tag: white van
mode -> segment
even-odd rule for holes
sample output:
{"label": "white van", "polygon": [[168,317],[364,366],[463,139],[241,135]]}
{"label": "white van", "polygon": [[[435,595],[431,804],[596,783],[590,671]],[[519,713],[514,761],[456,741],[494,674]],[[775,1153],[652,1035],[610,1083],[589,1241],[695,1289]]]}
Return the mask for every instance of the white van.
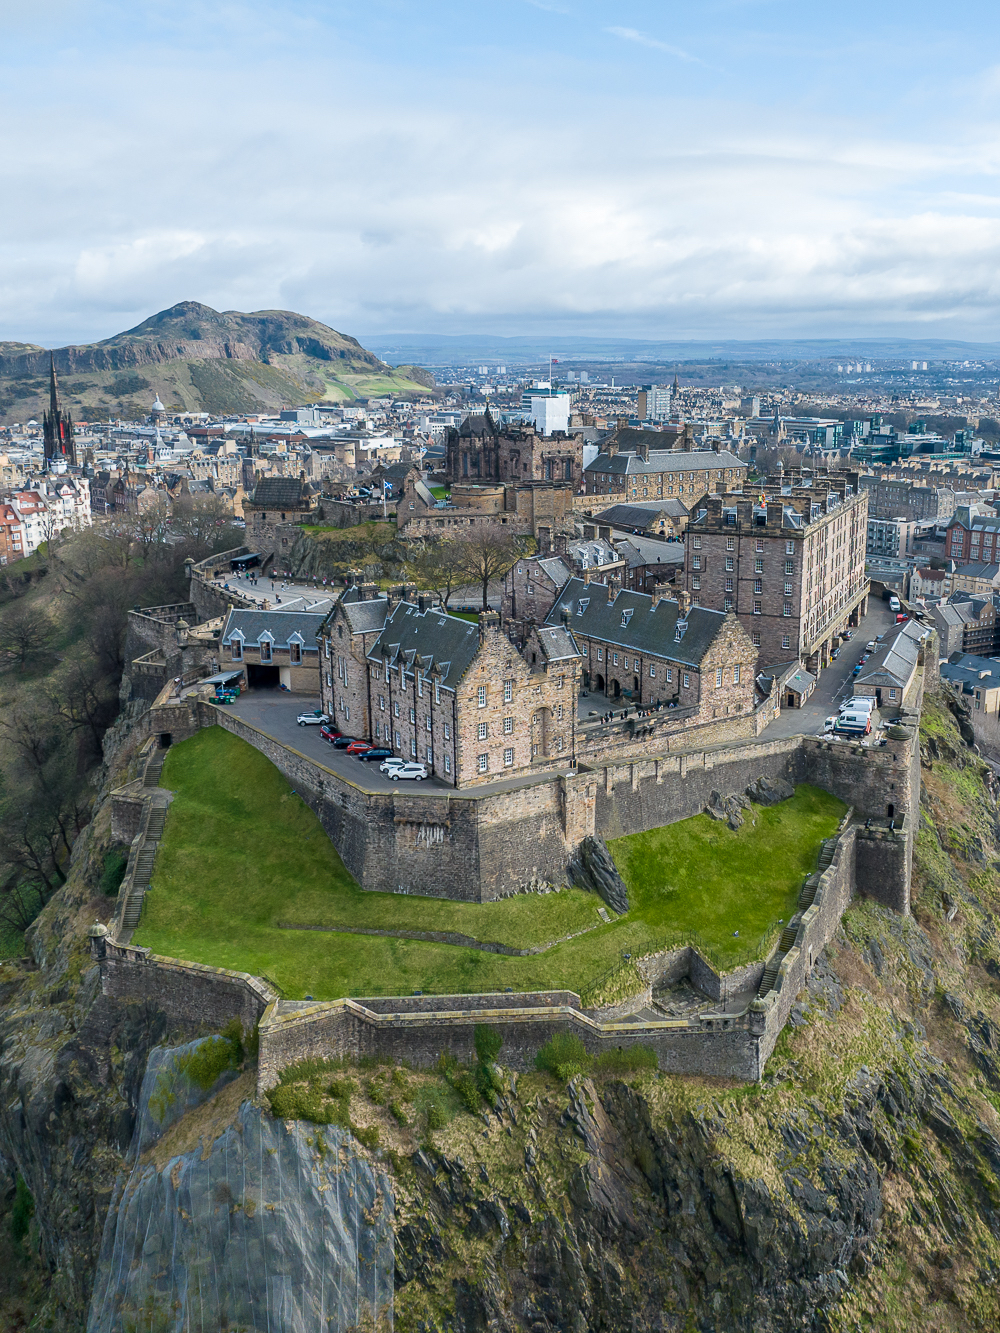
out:
{"label": "white van", "polygon": [[865,696],[855,696],[841,703],[839,710],[841,714],[848,712],[865,712],[870,714],[875,709],[875,699]]}
{"label": "white van", "polygon": [[889,601],[889,605],[892,612],[897,613],[901,610],[899,598],[895,595],[891,595]]}

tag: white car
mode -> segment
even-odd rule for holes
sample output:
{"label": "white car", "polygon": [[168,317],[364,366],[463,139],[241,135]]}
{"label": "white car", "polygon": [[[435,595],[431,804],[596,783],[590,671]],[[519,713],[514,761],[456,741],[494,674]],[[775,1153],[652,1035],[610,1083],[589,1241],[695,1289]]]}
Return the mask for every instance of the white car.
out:
{"label": "white car", "polygon": [[872,713],[875,708],[875,699],[868,696],[853,696],[842,703],[839,708],[839,712],[842,714],[846,712],[863,712]]}
{"label": "white car", "polygon": [[379,764],[379,771],[383,773],[387,773],[396,768],[405,765],[408,761],[400,757],[389,757]]}
{"label": "white car", "polygon": [[329,721],[329,717],[323,713],[300,713],[297,718],[297,722],[300,726],[325,724]]}
{"label": "white car", "polygon": [[390,780],[395,781],[402,779],[424,780],[428,775],[426,767],[422,763],[407,762],[394,766],[388,774]]}

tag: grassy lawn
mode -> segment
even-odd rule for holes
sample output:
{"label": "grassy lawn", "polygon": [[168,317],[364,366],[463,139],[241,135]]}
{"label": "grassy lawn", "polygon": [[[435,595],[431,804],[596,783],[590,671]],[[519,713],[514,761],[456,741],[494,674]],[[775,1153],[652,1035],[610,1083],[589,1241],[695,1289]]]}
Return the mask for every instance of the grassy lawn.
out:
{"label": "grassy lawn", "polygon": [[735,832],[704,814],[665,827],[615,840],[608,846],[630,893],[631,915],[643,919],[654,933],[695,932],[720,961],[756,944],[781,919],[787,922],[794,913],[803,878],[814,869],[819,842],[833,834],[847,807],[842,801],[823,790],[803,783],[792,798],[773,807],[753,806],[742,828]]}
{"label": "grassy lawn", "polygon": [[429,488],[433,496],[439,500],[446,499],[450,494],[450,488],[446,485],[438,485]]}
{"label": "grassy lawn", "polygon": [[[733,951],[757,940],[778,915],[787,915],[804,873],[814,866],[818,841],[834,829],[844,807],[831,796],[802,787],[793,800],[771,810],[754,809],[758,827],[734,833],[701,817],[612,845],[620,864],[635,867],[640,883],[631,913],[608,924],[600,923],[597,897],[576,889],[543,896],[526,895],[484,905],[361,891],[347,872],[315,815],[268,760],[229,732],[213,727],[170,749],[161,781],[175,793],[136,943],[166,955],[270,976],[292,998],[437,990],[579,988],[619,961],[622,951],[638,952],[668,932],[686,929],[698,917],[700,934]],[[462,947],[399,939],[281,928],[277,922],[305,925],[354,925],[379,928],[456,931],[476,939],[527,947],[595,926],[584,934],[532,957],[505,957]],[[687,851],[701,862],[694,879],[701,898],[672,873],[670,890],[655,878],[661,838],[668,858]],[[741,940],[727,940],[726,929],[740,897]],[[729,915],[719,909],[720,884],[733,905]],[[703,890],[706,873],[712,873],[712,891]],[[761,884],[760,865],[767,864],[767,881]]]}

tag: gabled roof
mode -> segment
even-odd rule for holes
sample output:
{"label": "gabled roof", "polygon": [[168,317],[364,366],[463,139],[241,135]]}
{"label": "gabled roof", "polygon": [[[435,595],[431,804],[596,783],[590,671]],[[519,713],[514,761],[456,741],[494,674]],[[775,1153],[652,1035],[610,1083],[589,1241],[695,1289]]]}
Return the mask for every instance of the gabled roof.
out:
{"label": "gabled roof", "polygon": [[612,455],[601,454],[585,469],[585,473],[601,473],[637,475],[653,473],[671,473],[739,468],[746,470],[748,465],[729,451],[700,450],[696,451],[661,450],[649,449],[648,462],[637,453],[618,452]]}
{"label": "gabled roof", "polygon": [[488,410],[486,414],[472,414],[460,425],[458,435],[465,438],[474,436],[481,437],[485,435],[498,435],[497,426]]}
{"label": "gabled roof", "polygon": [[428,674],[434,666],[438,668],[441,684],[454,690],[470,666],[479,648],[479,629],[476,624],[448,615],[438,609],[423,611],[411,603],[399,602],[393,608],[378,639],[366,654],[372,665],[380,665],[386,657],[390,666],[397,667],[403,662],[407,671],[412,672],[416,666]]}
{"label": "gabled roof", "polygon": [[668,497],[654,502],[613,505],[594,516],[594,521],[625,528],[635,528],[644,529],[657,525],[664,514],[672,518],[682,518],[687,516],[688,509],[678,497]]}
{"label": "gabled roof", "polygon": [[557,589],[562,587],[570,578],[572,572],[562,558],[557,556],[535,557],[526,559],[523,563],[533,565],[551,579]]}
{"label": "gabled roof", "polygon": [[257,643],[265,633],[269,634],[277,647],[287,646],[293,635],[298,634],[307,649],[317,648],[317,637],[321,626],[326,617],[322,614],[296,611],[230,609],[222,631],[221,642],[227,646],[237,630],[246,643]]}
{"label": "gabled roof", "polygon": [[308,499],[304,495],[301,480],[297,478],[275,477],[265,477],[258,482],[251,500],[253,506],[271,509],[294,509]]}
{"label": "gabled roof", "polygon": [[581,655],[571,632],[561,625],[557,626],[541,626],[536,629],[537,640],[547,663],[551,663],[580,657]]}
{"label": "gabled roof", "polygon": [[388,599],[382,598],[359,600],[348,600],[346,595],[339,603],[348,622],[351,634],[364,634],[382,631],[388,611]]}
{"label": "gabled roof", "polygon": [[895,686],[905,688],[911,679],[917,664],[919,649],[919,640],[929,632],[924,628],[917,625],[915,633],[906,631],[916,622],[906,622],[873,656],[858,676],[857,683],[869,686]]}
{"label": "gabled roof", "polygon": [[613,645],[671,660],[698,668],[726,621],[727,613],[696,607],[690,608],[680,640],[677,636],[679,604],[662,597],[654,608],[652,596],[627,590],[619,591],[613,603],[609,603],[607,586],[587,584],[575,577],[567,585],[546,618],[545,625],[561,625],[563,607],[570,609],[570,628],[575,636],[588,636]]}
{"label": "gabled roof", "polygon": [[631,536],[618,542],[618,551],[625,559],[629,569],[644,565],[662,564],[666,568],[683,564],[685,548],[681,542],[665,542],[655,539],[636,536]]}

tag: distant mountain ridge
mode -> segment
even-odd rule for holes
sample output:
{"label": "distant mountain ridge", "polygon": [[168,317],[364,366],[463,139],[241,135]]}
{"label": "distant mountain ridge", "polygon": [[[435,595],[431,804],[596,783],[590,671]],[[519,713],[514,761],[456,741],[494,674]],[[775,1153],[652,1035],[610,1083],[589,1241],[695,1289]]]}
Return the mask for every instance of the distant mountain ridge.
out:
{"label": "distant mountain ridge", "polygon": [[46,394],[50,355],[54,360],[66,401],[76,417],[134,416],[145,412],[157,393],[169,409],[223,413],[245,413],[321,400],[352,401],[358,397],[424,393],[434,379],[405,366],[398,373],[354,338],[306,316],[289,311],[219,312],[199,302],[182,301],[124,332],[90,345],[72,345],[50,350],[19,342],[0,342],[0,413],[5,419],[38,417]]}

